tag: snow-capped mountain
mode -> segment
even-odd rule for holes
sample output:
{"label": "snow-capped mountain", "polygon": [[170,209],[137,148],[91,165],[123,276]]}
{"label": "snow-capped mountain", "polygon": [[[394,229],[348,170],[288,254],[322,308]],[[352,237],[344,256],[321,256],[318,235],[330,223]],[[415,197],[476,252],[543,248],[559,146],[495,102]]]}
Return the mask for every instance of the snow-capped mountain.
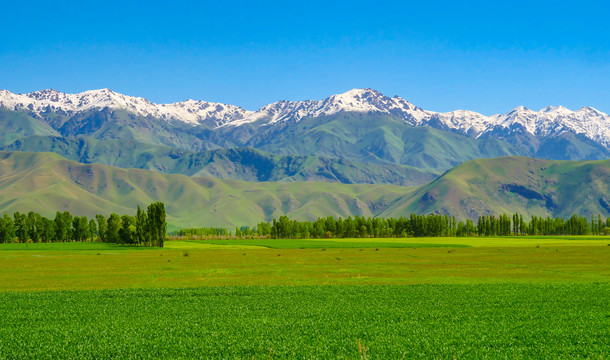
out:
{"label": "snow-capped mountain", "polygon": [[257,111],[247,115],[242,119],[226,123],[225,126],[238,126],[247,123],[258,122],[267,125],[288,121],[298,121],[304,118],[309,118],[332,115],[341,112],[380,112],[394,115],[406,119],[412,124],[418,124],[427,116],[426,112],[403,99],[399,97],[390,98],[373,89],[354,89],[345,93],[333,95],[326,99],[318,101],[309,100],[301,101],[280,101],[264,106]]}
{"label": "snow-capped mountain", "polygon": [[12,110],[32,112],[39,115],[43,112],[48,111],[62,112],[72,114],[98,108],[122,109],[143,116],[149,116],[166,120],[180,121],[195,125],[199,124],[210,123],[214,126],[220,126],[230,121],[238,120],[251,113],[237,106],[201,101],[190,100],[168,104],[154,104],[144,98],[127,96],[107,89],[93,90],[75,94],[67,94],[51,89],[25,94],[14,94],[5,90],[0,90],[0,107]]}
{"label": "snow-capped mountain", "polygon": [[15,94],[5,90],[0,90],[0,106],[9,110],[26,111],[40,116],[44,113],[50,111],[72,114],[98,108],[122,109],[139,115],[162,119],[168,121],[178,121],[193,125],[205,125],[213,128],[251,124],[263,126],[272,126],[278,123],[299,121],[303,119],[336,114],[340,112],[372,112],[389,114],[402,119],[411,126],[430,126],[465,134],[472,137],[479,137],[492,134],[501,129],[520,129],[540,138],[565,132],[570,132],[582,135],[610,149],[610,116],[590,107],[585,107],[573,112],[561,106],[547,107],[538,111],[533,111],[521,106],[505,114],[486,116],[472,111],[460,110],[443,113],[424,110],[397,96],[388,97],[373,89],[354,89],[342,94],[333,95],[323,100],[281,101],[266,105],[256,111],[249,111],[237,106],[224,104],[190,100],[168,104],[155,104],[143,98],[127,96],[105,89],[88,91],[77,94],[68,94],[52,90],[44,90],[26,94]]}
{"label": "snow-capped mountain", "polygon": [[610,145],[610,116],[591,107],[584,107],[576,111],[572,111],[561,106],[549,106],[544,108],[539,111],[533,111],[521,106],[505,114],[492,116],[490,124],[482,133],[489,132],[495,127],[511,128],[517,125],[522,127],[529,133],[539,137],[544,137],[559,134],[565,132],[570,132],[583,135],[590,139],[607,147]]}

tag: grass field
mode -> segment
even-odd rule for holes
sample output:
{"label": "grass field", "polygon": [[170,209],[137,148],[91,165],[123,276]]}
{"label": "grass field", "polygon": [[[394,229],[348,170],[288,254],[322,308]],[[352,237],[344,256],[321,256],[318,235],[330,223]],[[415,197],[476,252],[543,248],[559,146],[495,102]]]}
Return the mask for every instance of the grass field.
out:
{"label": "grass field", "polygon": [[262,359],[277,358],[361,359],[358,343],[367,348],[367,359],[450,358],[558,358],[605,359],[610,355],[610,284],[577,285],[466,285],[211,287],[192,289],[76,291],[72,292],[0,293],[0,312],[3,322],[0,332],[0,358],[219,358]]}
{"label": "grass field", "polygon": [[203,240],[169,241],[164,245],[168,248],[188,248],[209,247],[209,245],[230,245],[234,247],[246,247],[253,246],[279,249],[320,248],[402,248],[429,247],[525,247],[548,246],[610,246],[610,237],[596,236],[558,236],[554,237],[539,236],[516,237],[443,237],[399,238],[362,238],[340,239],[237,239]]}
{"label": "grass field", "polygon": [[377,239],[168,241],[162,250],[100,243],[0,244],[0,359],[25,358],[346,358],[361,358],[366,347],[368,358],[574,358],[607,359],[610,355],[610,239],[601,237],[527,238],[451,238]]}
{"label": "grass field", "polygon": [[97,243],[19,244],[0,244],[0,291],[45,290],[67,290],[186,287],[240,285],[310,285],[427,284],[528,283],[604,282],[610,278],[610,247],[606,238],[597,237],[578,240],[573,238],[547,239],[478,239],[456,238],[413,239],[280,240],[228,240],[167,242],[167,248],[156,249]]}

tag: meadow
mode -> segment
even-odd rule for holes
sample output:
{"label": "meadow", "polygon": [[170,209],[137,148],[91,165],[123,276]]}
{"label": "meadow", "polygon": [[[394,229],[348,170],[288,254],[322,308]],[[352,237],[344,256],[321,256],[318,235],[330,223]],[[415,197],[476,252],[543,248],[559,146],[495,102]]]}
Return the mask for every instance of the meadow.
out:
{"label": "meadow", "polygon": [[0,244],[0,358],[294,358],[579,358],[604,359],[610,357],[610,239],[598,236],[584,237],[349,239],[300,240],[277,240],[269,239],[168,241],[163,249],[97,243]]}
{"label": "meadow", "polygon": [[13,293],[0,293],[0,312],[3,322],[0,332],[0,358],[174,358],[231,358],[252,359],[287,358],[351,359],[466,358],[559,358],[604,359],[610,355],[609,331],[610,327],[610,284],[547,285],[497,284],[493,285],[332,286],[284,286],[208,287],[189,289],[147,289]]}

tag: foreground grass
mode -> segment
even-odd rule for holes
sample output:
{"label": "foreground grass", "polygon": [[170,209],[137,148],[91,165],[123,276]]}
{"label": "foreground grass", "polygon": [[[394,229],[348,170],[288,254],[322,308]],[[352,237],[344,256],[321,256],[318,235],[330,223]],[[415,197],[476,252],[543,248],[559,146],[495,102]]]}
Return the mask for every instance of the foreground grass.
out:
{"label": "foreground grass", "polygon": [[[530,239],[517,246],[491,246],[464,247],[464,243],[457,246],[392,248],[365,246],[358,248],[297,248],[277,249],[241,244],[226,245],[198,243],[196,248],[184,242],[172,244],[180,246],[175,249],[151,249],[115,246],[96,248],[108,244],[91,244],[92,249],[75,251],[72,244],[48,244],[56,248],[14,250],[15,246],[31,244],[0,244],[0,291],[31,291],[78,289],[161,288],[233,285],[310,285],[423,284],[533,283],[581,283],[606,282],[610,277],[610,248],[603,240],[582,240],[550,239],[545,243],[537,239]],[[358,239],[350,239],[350,247]],[[489,241],[507,241],[507,238]],[[464,239],[470,242],[481,239]]]}
{"label": "foreground grass", "polygon": [[0,358],[241,358],[245,359],[290,358],[361,358],[358,343],[367,349],[368,358],[396,359],[405,358],[579,358],[604,359],[610,357],[610,283],[594,284],[548,285],[503,284],[489,285],[342,286],[212,287],[189,289],[109,290],[97,291],[18,293],[0,293]]}

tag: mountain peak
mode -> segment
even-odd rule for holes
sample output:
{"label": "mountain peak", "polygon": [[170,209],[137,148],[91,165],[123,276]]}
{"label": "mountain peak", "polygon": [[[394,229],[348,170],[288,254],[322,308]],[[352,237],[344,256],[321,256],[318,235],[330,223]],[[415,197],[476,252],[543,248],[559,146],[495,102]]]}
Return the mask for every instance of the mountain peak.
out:
{"label": "mountain peak", "polygon": [[587,112],[597,114],[603,114],[603,113],[596,109],[592,107],[588,106],[585,106],[579,109],[578,108],[578,112]]}
{"label": "mountain peak", "polygon": [[387,97],[380,92],[374,89],[368,88],[356,88],[340,94],[333,95],[329,98],[344,99],[352,99],[365,102],[380,98],[384,98]]}
{"label": "mountain peak", "polygon": [[379,96],[383,96],[383,94],[376,90],[371,88],[355,88],[340,94],[336,94],[336,96],[342,96],[342,95],[355,97],[362,96],[372,95]]}
{"label": "mountain peak", "polygon": [[54,89],[42,89],[44,90],[35,91],[24,95],[30,98],[40,100],[47,99],[53,101],[57,101],[61,95],[63,95],[64,94]]}
{"label": "mountain peak", "polygon": [[530,112],[531,110],[526,107],[522,105],[520,105],[510,111],[509,113],[518,112]]}
{"label": "mountain peak", "polygon": [[101,88],[103,89],[98,89],[90,90],[80,93],[81,94],[117,94],[117,93],[108,88]]}
{"label": "mountain peak", "polygon": [[549,113],[553,112],[556,113],[567,113],[571,112],[570,110],[562,106],[548,106],[540,110],[540,112]]}

